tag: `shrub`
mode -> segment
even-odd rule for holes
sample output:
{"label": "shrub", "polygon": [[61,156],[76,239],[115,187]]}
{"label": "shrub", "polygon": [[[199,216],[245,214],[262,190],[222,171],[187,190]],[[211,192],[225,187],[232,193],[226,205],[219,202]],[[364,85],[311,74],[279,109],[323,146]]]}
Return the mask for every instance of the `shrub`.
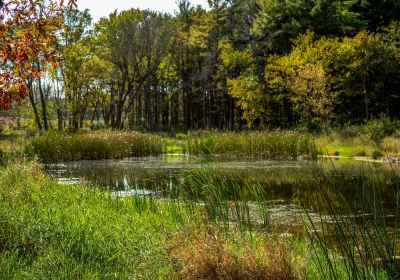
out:
{"label": "shrub", "polygon": [[373,150],[372,155],[371,155],[374,160],[376,160],[382,157],[383,157],[382,151],[381,153],[379,150]]}
{"label": "shrub", "polygon": [[379,117],[381,118],[371,120],[366,123],[363,127],[364,132],[367,136],[374,144],[379,145],[381,144],[383,139],[388,136],[392,135],[396,130],[396,124],[390,120],[390,118],[383,116]]}
{"label": "shrub", "polygon": [[360,129],[358,127],[352,126],[348,126],[343,128],[339,131],[339,133],[340,137],[344,139],[349,139],[357,137],[360,135]]}

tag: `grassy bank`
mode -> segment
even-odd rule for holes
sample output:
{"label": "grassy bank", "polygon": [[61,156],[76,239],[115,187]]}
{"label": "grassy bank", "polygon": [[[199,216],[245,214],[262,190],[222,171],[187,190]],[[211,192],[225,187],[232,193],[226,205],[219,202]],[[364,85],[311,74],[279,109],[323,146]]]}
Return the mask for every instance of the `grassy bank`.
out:
{"label": "grassy bank", "polygon": [[375,143],[367,137],[363,136],[356,136],[351,138],[343,137],[334,133],[331,134],[317,137],[316,136],[315,141],[321,155],[329,156],[352,157],[367,157],[375,159],[381,159],[390,156],[400,156],[400,138],[396,137],[384,137],[379,143]]}
{"label": "grassy bank", "polygon": [[[199,259],[195,260],[184,257],[194,248],[176,244],[176,240],[182,240],[183,236],[192,235],[196,230],[196,235],[191,242],[199,242],[202,247],[210,231],[210,227],[204,226],[209,222],[195,204],[188,207],[175,202],[159,201],[136,197],[120,198],[114,197],[109,193],[78,186],[61,186],[43,174],[34,163],[20,163],[9,166],[0,173],[0,275],[5,279],[183,279],[202,279],[196,277],[201,273],[205,273],[215,265],[219,265],[220,275],[248,275],[244,279],[256,279],[251,276],[259,275],[258,279],[267,279],[259,271],[269,271],[281,279],[295,279],[300,271],[300,262],[294,261],[286,264],[286,258],[294,254],[301,256],[300,251],[291,250],[281,251],[288,246],[286,241],[275,240],[263,255],[259,255],[257,249],[266,245],[262,242],[255,243],[251,237],[233,230],[230,234],[233,238],[217,244],[225,248],[223,253],[211,247],[212,255],[208,255],[206,251],[197,253],[199,258],[223,258],[229,254],[233,257],[224,264],[204,263]],[[253,263],[248,259],[232,259],[247,250],[247,246],[253,247],[257,251],[247,253],[255,258]],[[194,265],[197,272],[192,274],[185,272],[187,265]],[[276,267],[264,259],[259,258],[266,255],[276,264],[281,264]],[[219,236],[228,236],[216,227],[214,233]]]}
{"label": "grassy bank", "polygon": [[[185,175],[187,189],[182,191],[180,200],[158,200],[142,197],[119,198],[108,192],[93,189],[87,186],[64,186],[45,176],[35,163],[17,162],[0,171],[0,275],[7,279],[297,279],[388,279],[387,274],[381,268],[370,269],[374,263],[358,262],[354,256],[344,254],[345,258],[340,257],[341,251],[329,250],[320,238],[292,237],[275,233],[272,229],[265,231],[250,224],[253,215],[259,216],[264,225],[268,225],[268,210],[262,200],[262,194],[256,186],[251,190],[225,182],[217,182],[207,173]],[[184,200],[185,192],[198,193],[194,200]],[[350,269],[362,272],[365,277],[352,278]],[[392,248],[386,243],[385,252]],[[368,260],[376,258],[373,253]]]}

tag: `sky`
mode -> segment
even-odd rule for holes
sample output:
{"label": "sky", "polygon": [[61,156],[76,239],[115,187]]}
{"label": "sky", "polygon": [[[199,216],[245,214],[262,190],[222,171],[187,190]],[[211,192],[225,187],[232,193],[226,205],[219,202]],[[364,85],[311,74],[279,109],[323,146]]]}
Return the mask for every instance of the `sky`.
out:
{"label": "sky", "polygon": [[[89,9],[92,16],[94,22],[98,21],[101,17],[105,17],[115,10],[121,11],[133,8],[149,9],[158,11],[163,12],[167,12],[173,14],[177,7],[175,0],[77,0],[79,10]],[[207,0],[193,0],[190,2],[194,5],[201,5],[207,8]]]}

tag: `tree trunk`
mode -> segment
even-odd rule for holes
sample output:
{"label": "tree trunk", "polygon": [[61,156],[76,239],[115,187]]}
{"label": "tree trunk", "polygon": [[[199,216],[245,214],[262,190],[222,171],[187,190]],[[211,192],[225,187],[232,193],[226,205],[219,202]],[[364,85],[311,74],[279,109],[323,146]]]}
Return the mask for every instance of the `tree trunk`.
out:
{"label": "tree trunk", "polygon": [[63,114],[61,109],[59,108],[57,108],[57,115],[58,125],[58,129],[59,131],[63,131]]}
{"label": "tree trunk", "polygon": [[32,92],[30,89],[29,97],[30,103],[31,103],[35,118],[35,121],[37,126],[40,132],[41,130],[42,132],[42,126],[39,114],[37,108],[36,103]]}
{"label": "tree trunk", "polygon": [[46,103],[44,94],[42,86],[41,80],[39,77],[38,82],[38,83],[40,98],[42,110],[42,116],[44,128],[46,130],[48,130],[48,125],[47,114]]}

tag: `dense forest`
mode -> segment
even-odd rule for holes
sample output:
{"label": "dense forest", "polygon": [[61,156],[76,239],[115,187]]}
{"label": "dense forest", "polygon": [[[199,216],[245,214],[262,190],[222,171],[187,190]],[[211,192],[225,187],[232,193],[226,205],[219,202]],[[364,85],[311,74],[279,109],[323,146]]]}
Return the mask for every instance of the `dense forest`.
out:
{"label": "dense forest", "polygon": [[179,0],[175,15],[135,9],[113,13],[93,24],[89,11],[69,10],[65,16],[64,27],[58,34],[55,48],[63,55],[58,67],[40,64],[40,60],[33,62],[38,69],[46,69],[45,73],[37,77],[27,79],[29,94],[28,102],[39,130],[48,130],[58,123],[58,129],[76,131],[89,124],[92,128],[103,126],[117,130],[130,128],[154,131],[166,130],[183,131],[203,129],[236,130],[246,128],[285,128],[301,127],[313,130],[335,125],[360,124],[368,120],[384,116],[395,119],[400,116],[400,0],[209,0],[209,9],[191,5],[190,0]]}

